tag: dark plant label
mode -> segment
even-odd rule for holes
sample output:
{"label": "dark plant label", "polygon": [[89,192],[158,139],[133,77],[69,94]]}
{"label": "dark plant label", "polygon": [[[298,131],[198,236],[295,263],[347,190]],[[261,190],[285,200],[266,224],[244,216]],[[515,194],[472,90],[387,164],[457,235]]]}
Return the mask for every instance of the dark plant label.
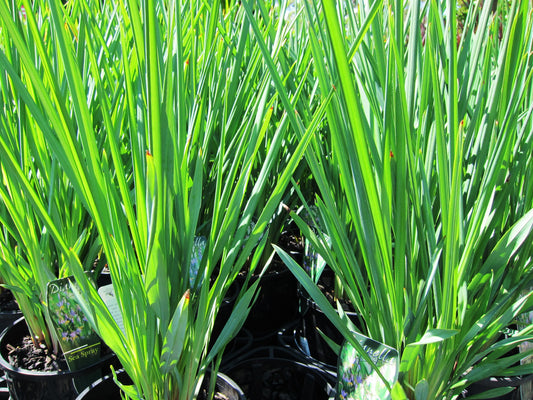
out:
{"label": "dark plant label", "polygon": [[80,360],[84,360],[93,359],[97,360],[99,356],[100,352],[100,344],[99,342],[95,344],[88,346],[82,346],[79,348],[70,351],[64,354],[68,364],[70,365],[75,364]]}
{"label": "dark plant label", "polygon": [[203,279],[203,275],[198,279],[199,268],[202,260],[203,254],[207,244],[207,240],[204,236],[195,237],[193,244],[189,274],[189,282],[191,288],[197,288],[201,283]]}
{"label": "dark plant label", "polygon": [[[341,349],[339,357],[338,366],[336,400],[390,399],[390,393],[382,379],[369,362],[365,360],[359,351],[346,340]],[[354,332],[355,337],[360,344],[362,348],[377,367],[385,379],[392,387],[397,380],[399,367],[399,353],[394,349],[360,334]]]}
{"label": "dark plant label", "polygon": [[[101,342],[99,337],[92,328],[80,306],[73,291],[71,285],[75,285],[75,281],[73,277],[69,277],[49,282],[47,288],[47,292],[48,308],[51,321],[68,366],[71,371],[79,370],[98,362],[100,358],[100,354]],[[75,383],[78,388],[85,387],[89,383],[100,377],[98,376],[91,376],[86,379],[76,378]]]}

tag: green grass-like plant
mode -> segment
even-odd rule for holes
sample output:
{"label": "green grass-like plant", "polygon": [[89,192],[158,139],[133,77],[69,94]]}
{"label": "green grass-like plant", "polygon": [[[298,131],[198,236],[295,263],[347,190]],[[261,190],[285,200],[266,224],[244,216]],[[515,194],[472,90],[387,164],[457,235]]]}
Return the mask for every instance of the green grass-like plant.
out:
{"label": "green grass-like plant", "polygon": [[[157,399],[194,399],[209,365],[215,373],[224,347],[242,325],[253,300],[258,283],[242,288],[230,317],[218,337],[211,337],[215,319],[228,289],[242,268],[253,274],[266,243],[265,229],[284,197],[291,177],[325,110],[325,105],[310,117],[309,124],[296,143],[289,128],[287,111],[272,118],[279,103],[255,36],[250,35],[250,17],[276,60],[287,34],[272,16],[280,7],[258,1],[253,17],[247,16],[238,4],[225,10],[203,1],[129,1],[125,2],[71,1],[63,8],[59,1],[22,2],[26,10],[27,21],[16,14],[20,4],[3,1],[0,7],[1,39],[0,63],[6,72],[3,78],[12,89],[20,105],[9,111],[16,115],[24,109],[32,126],[24,135],[42,134],[43,153],[56,162],[92,219],[110,272],[123,323],[121,327],[84,273],[74,248],[68,243],[44,207],[35,207],[35,215],[43,223],[61,254],[66,257],[78,283],[78,297],[92,325],[118,357],[134,385],[121,387],[128,398]],[[196,277],[189,272],[196,237],[205,236],[207,244]],[[34,192],[34,187],[24,184],[20,190],[29,198]],[[20,62],[20,68],[14,68],[12,53]],[[283,146],[292,143],[290,152]]]}
{"label": "green grass-like plant", "polygon": [[[501,339],[502,330],[514,323],[518,314],[531,309],[531,237],[533,221],[530,185],[531,135],[532,18],[529,2],[504,2],[493,14],[490,2],[472,3],[459,42],[457,34],[455,2],[363,2],[357,6],[326,0],[302,4],[301,18],[307,19],[315,70],[323,97],[334,94],[327,111],[328,135],[325,142],[309,146],[306,158],[318,188],[316,203],[326,232],[317,236],[298,215],[292,214],[302,230],[335,273],[363,323],[362,333],[401,351],[400,380],[391,390],[392,399],[454,399],[469,383],[491,376],[531,373],[531,365],[513,366],[518,358],[505,355],[521,341],[531,339],[531,326],[511,338]],[[328,303],[305,272],[280,250],[281,256],[312,297],[350,341],[352,325]],[[310,154],[310,149],[325,148],[330,144],[331,152]],[[483,396],[497,396],[513,388],[501,388]],[[311,202],[306,192],[302,199]]]}
{"label": "green grass-like plant", "polygon": [[[0,162],[0,255],[0,278],[4,285],[12,291],[25,318],[36,345],[45,345],[56,354],[59,349],[56,336],[50,326],[46,295],[48,282],[68,275],[69,271],[65,256],[54,244],[53,236],[38,216],[45,214],[50,224],[54,226],[63,239],[82,261],[85,270],[92,270],[100,247],[98,236],[94,234],[92,222],[82,203],[58,163],[47,151],[43,133],[37,128],[37,124],[24,104],[16,83],[8,80],[8,72],[24,74],[20,58],[9,42],[2,40],[2,59],[11,61],[0,76],[1,99],[0,104],[0,151],[2,155]],[[4,39],[8,32],[2,29],[1,35]]]}

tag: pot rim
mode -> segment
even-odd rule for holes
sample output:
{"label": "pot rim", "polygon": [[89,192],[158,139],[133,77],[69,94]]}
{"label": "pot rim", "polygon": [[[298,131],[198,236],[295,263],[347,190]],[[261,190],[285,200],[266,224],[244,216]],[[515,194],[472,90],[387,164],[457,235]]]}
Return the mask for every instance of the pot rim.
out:
{"label": "pot rim", "polygon": [[[246,397],[240,386],[232,379],[224,373],[219,371],[217,374],[217,380],[220,379],[228,384],[232,389],[236,391],[237,397],[241,400],[245,400]],[[113,380],[113,373],[104,376],[96,380],[84,389],[76,398],[76,400],[82,400],[88,395],[91,390],[103,382],[110,380]],[[127,374],[125,370],[122,368],[115,371],[115,373],[117,376],[122,373]]]}

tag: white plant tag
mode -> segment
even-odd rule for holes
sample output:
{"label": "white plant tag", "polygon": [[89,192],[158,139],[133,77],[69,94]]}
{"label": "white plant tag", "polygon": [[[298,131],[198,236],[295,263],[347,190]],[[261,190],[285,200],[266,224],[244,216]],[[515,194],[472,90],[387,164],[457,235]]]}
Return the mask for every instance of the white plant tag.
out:
{"label": "white plant tag", "polygon": [[103,286],[98,289],[98,292],[103,301],[106,305],[116,323],[123,333],[125,333],[123,318],[115,294],[114,289],[112,284],[108,284],[110,285]]}

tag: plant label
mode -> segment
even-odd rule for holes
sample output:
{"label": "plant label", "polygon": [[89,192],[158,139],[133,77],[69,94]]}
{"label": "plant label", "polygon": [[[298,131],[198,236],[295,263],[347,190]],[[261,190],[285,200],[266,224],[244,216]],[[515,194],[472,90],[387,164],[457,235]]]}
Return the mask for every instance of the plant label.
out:
{"label": "plant label", "polygon": [[104,303],[108,309],[111,315],[123,333],[125,333],[123,317],[116,298],[114,289],[112,284],[111,284],[100,287],[98,290],[98,293],[102,299]]}
{"label": "plant label", "polygon": [[[47,298],[49,315],[59,343],[65,357],[68,366],[71,371],[80,370],[99,361],[100,357],[101,340],[91,326],[81,308],[72,289],[72,285],[76,285],[73,276],[49,282],[47,286]],[[98,371],[96,374],[89,374],[83,377],[75,378],[74,382],[77,388],[83,388],[101,376]]]}
{"label": "plant label", "polygon": [[203,255],[205,249],[207,244],[207,240],[204,236],[199,236],[194,239],[192,252],[189,273],[189,282],[191,288],[197,288],[200,284],[203,279],[197,279],[198,275],[199,269]]}
{"label": "plant label", "polygon": [[[386,400],[391,398],[390,393],[381,377],[367,360],[360,354],[358,350],[345,340],[340,352],[338,364],[336,400],[354,400],[375,399]],[[399,353],[394,349],[360,334],[353,332],[356,338],[368,356],[378,368],[380,372],[392,388],[398,377],[399,363]]]}

